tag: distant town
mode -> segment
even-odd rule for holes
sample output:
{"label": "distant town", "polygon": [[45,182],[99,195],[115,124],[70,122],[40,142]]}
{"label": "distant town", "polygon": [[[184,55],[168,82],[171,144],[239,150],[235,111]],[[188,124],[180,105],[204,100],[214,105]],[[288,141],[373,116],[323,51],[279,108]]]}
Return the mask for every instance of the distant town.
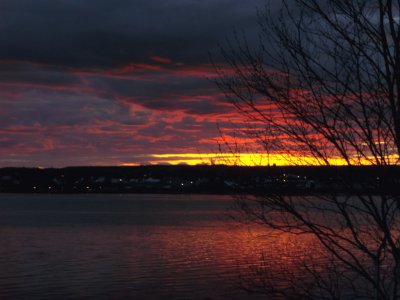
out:
{"label": "distant town", "polygon": [[397,193],[400,182],[400,168],[395,166],[382,168],[374,167],[245,167],[220,166],[140,166],[136,167],[87,167],[49,168],[45,169],[37,168],[0,168],[0,192],[5,193],[228,193],[287,193],[291,194],[304,193],[319,193],[335,191],[346,191],[346,189],[353,189],[378,191],[383,188]]}

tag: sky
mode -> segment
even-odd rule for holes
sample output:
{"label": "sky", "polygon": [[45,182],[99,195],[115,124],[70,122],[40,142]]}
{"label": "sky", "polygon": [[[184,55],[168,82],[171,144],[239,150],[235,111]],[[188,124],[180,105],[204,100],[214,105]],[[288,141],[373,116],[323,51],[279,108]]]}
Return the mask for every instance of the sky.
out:
{"label": "sky", "polygon": [[218,45],[225,42],[236,28],[252,36],[257,31],[256,10],[264,5],[262,0],[28,0],[0,0],[0,166],[55,167],[86,165],[137,165],[173,163],[209,163],[213,161],[213,153],[218,153],[219,128],[228,128],[241,122],[241,118],[212,81],[216,74],[210,62],[210,53],[219,64]]}

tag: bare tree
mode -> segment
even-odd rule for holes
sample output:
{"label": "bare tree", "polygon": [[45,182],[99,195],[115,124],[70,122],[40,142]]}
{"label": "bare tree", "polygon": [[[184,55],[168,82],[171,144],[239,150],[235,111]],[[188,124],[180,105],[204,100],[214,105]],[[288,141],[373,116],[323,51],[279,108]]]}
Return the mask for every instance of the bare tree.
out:
{"label": "bare tree", "polygon": [[[332,299],[400,299],[400,198],[388,186],[396,185],[390,173],[391,165],[399,165],[400,143],[400,0],[283,0],[279,12],[268,7],[259,14],[260,37],[258,45],[254,47],[240,33],[226,46],[220,49],[230,68],[215,66],[219,76],[218,85],[247,121],[253,125],[246,132],[257,140],[269,153],[274,147],[272,143],[276,141],[282,151],[302,159],[301,164],[308,163],[326,166],[341,164],[349,166],[374,165],[378,171],[377,178],[356,189],[344,179],[340,184],[346,188],[346,194],[333,193],[309,197],[293,197],[270,193],[240,200],[239,205],[247,220],[284,232],[312,235],[325,251],[328,264],[325,269],[332,272],[318,272],[313,262],[303,266],[318,284],[308,286],[307,291],[294,290],[299,296]],[[336,279],[336,291],[332,290],[333,272]],[[277,294],[285,291],[274,289],[266,289]]]}

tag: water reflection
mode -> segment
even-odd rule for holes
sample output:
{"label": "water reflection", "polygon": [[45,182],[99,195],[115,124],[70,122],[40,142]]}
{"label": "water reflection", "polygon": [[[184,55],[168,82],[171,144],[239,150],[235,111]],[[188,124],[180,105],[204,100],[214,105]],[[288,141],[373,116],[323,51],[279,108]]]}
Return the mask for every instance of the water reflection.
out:
{"label": "water reflection", "polygon": [[313,255],[315,250],[312,239],[267,232],[261,228],[248,228],[226,219],[226,213],[231,204],[231,198],[220,196],[133,195],[75,195],[71,196],[53,195],[0,195],[0,269],[0,299],[7,299],[188,299],[259,299],[259,296],[247,294],[239,288],[239,282],[247,278],[255,267],[267,266],[270,275],[280,270],[295,269],[300,256]]}

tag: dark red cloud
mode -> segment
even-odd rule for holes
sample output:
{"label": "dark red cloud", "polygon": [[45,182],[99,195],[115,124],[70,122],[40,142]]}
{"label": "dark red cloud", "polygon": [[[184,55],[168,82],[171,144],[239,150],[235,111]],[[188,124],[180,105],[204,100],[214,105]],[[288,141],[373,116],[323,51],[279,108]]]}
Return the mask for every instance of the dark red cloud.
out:
{"label": "dark red cloud", "polygon": [[0,64],[5,66],[3,76],[8,77],[1,80],[0,102],[2,109],[0,113],[0,141],[1,165],[40,166],[56,166],[86,164],[109,164],[129,162],[145,163],[153,160],[150,154],[212,152],[216,147],[215,141],[218,136],[217,123],[222,122],[234,113],[233,107],[224,101],[224,97],[208,78],[216,74],[210,65],[198,66],[171,66],[171,61],[156,59],[153,64],[129,64],[118,68],[104,69],[90,69],[62,68],[38,64],[29,64],[18,62]]}
{"label": "dark red cloud", "polygon": [[239,0],[173,1],[157,1],[156,5],[144,0],[134,1],[124,1],[98,0],[95,5],[89,0],[58,1],[48,0],[28,1],[5,0],[0,3],[0,143],[0,166],[39,166],[96,165],[121,164],[125,162],[144,163],[155,160],[150,154],[175,153],[205,153],[218,151],[216,141],[220,135],[217,124],[229,128],[232,121],[240,126],[241,120],[212,81],[216,74],[209,60],[209,52],[215,51],[219,42],[232,31],[235,26],[250,32],[255,28],[255,10],[263,1],[253,0],[245,3]]}

